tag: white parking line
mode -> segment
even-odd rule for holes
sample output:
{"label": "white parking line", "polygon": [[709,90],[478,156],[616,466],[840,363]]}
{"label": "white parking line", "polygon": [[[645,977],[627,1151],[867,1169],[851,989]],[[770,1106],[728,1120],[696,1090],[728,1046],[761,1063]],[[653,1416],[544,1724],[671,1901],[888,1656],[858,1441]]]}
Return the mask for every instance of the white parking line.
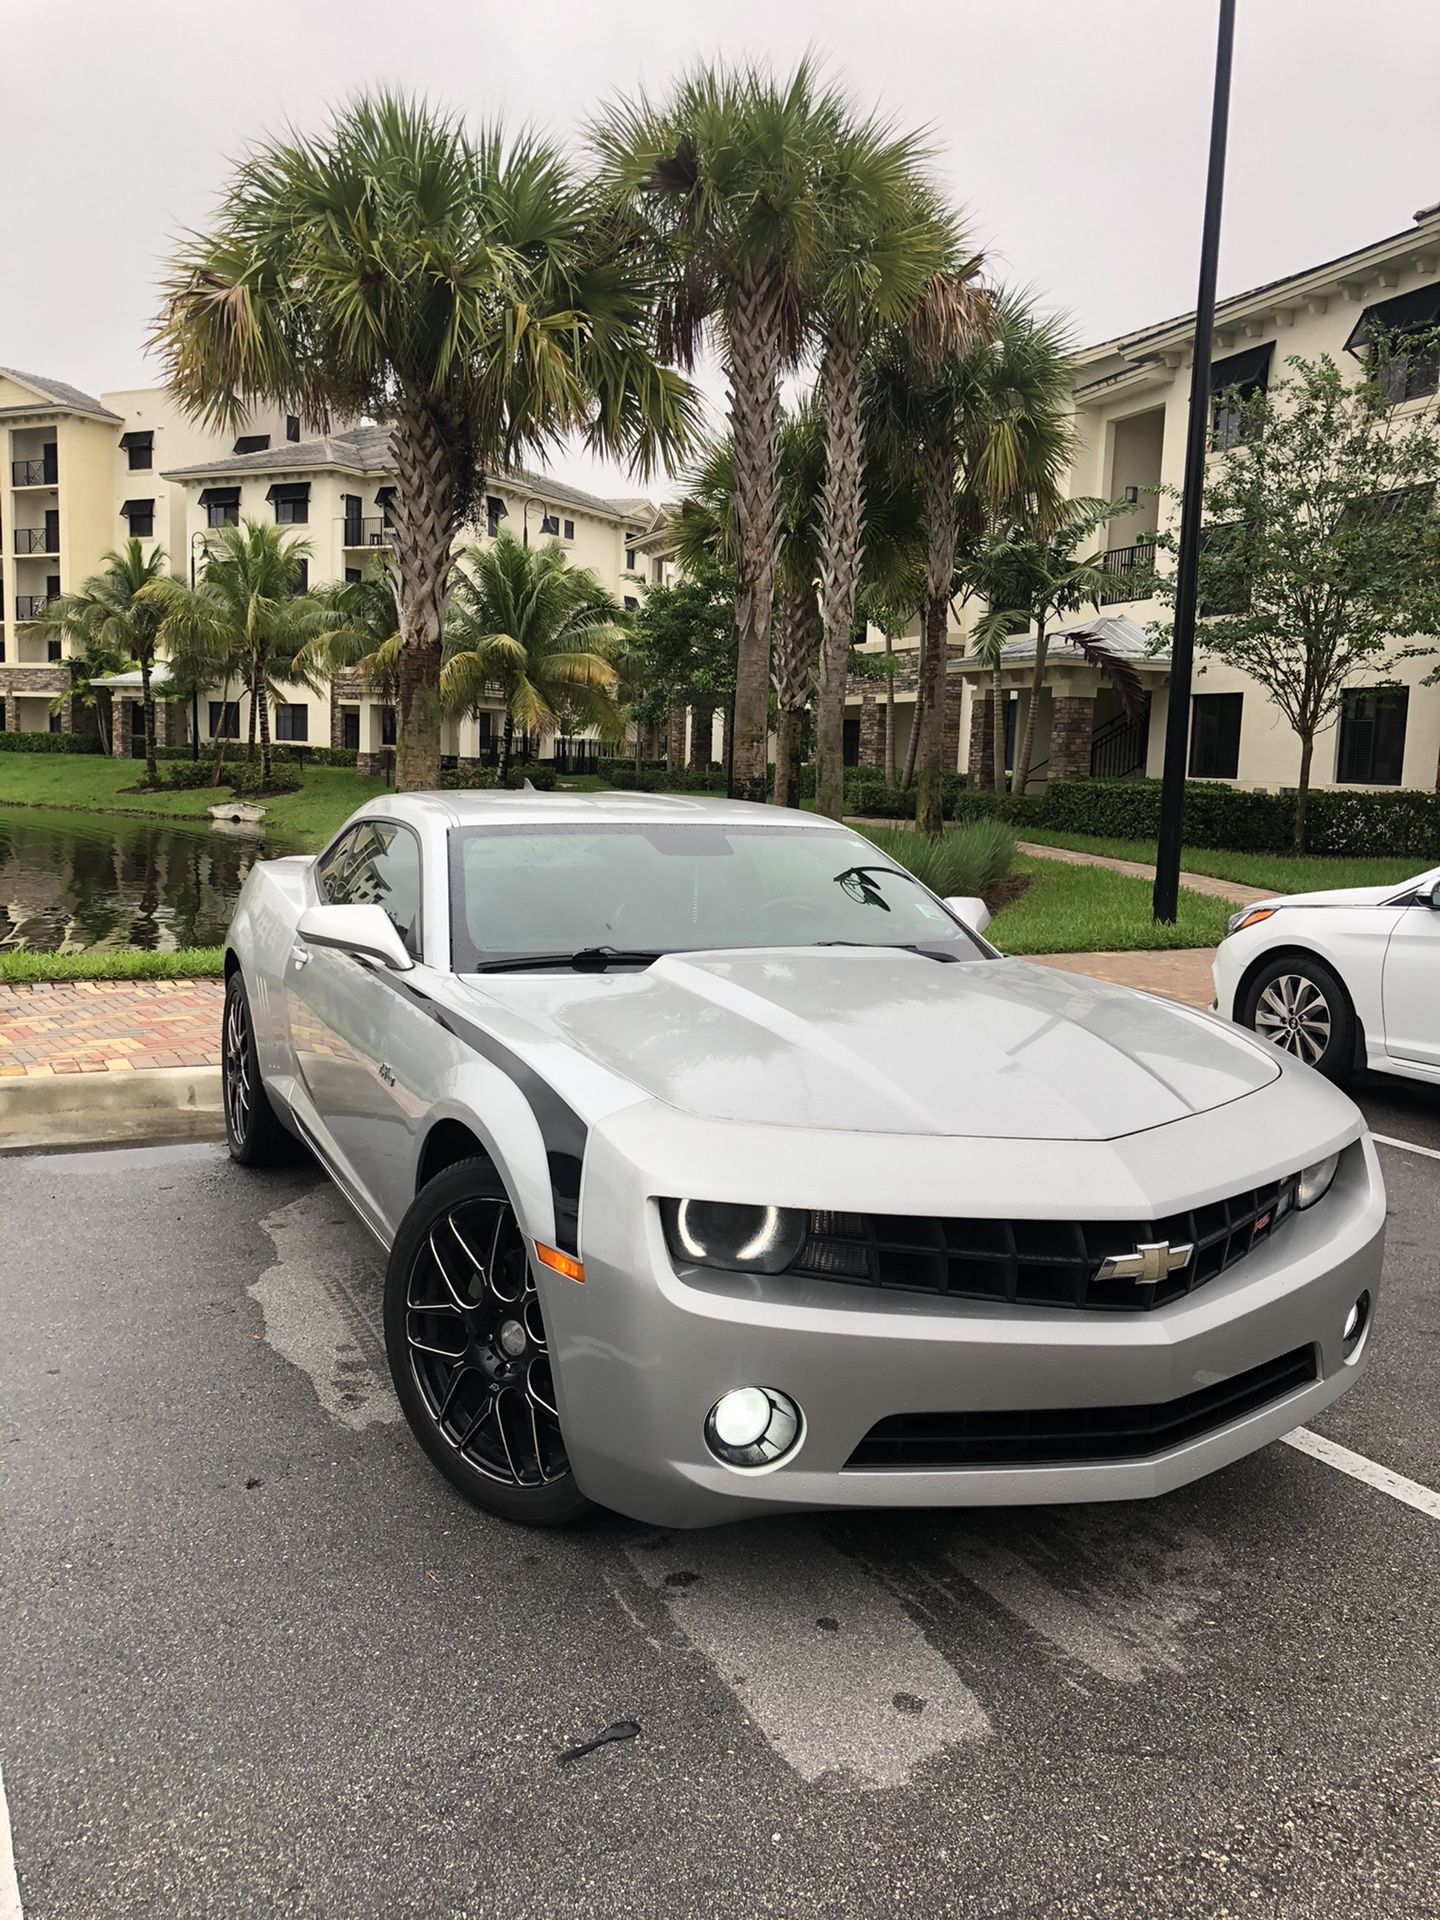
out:
{"label": "white parking line", "polygon": [[1282,1437],[1287,1444],[1434,1519],[1440,1519],[1440,1494],[1373,1461],[1305,1428],[1300,1428]]}
{"label": "white parking line", "polygon": [[0,1775],[0,1920],[22,1920],[22,1911],[19,1893],[8,1808],[2,1775]]}
{"label": "white parking line", "polygon": [[1390,1137],[1372,1133],[1372,1139],[1378,1144],[1385,1145],[1435,1159],[1440,1160],[1440,1150]]}

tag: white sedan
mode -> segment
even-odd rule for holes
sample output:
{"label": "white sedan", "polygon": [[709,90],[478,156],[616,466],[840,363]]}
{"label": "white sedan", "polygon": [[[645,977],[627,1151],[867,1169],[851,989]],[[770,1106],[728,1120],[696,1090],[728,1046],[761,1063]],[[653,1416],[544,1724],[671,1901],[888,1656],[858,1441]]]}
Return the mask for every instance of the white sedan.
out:
{"label": "white sedan", "polygon": [[1247,907],[1231,917],[1213,967],[1217,1011],[1338,1082],[1361,1066],[1424,1081],[1440,1082],[1440,866],[1404,883],[1282,896]]}

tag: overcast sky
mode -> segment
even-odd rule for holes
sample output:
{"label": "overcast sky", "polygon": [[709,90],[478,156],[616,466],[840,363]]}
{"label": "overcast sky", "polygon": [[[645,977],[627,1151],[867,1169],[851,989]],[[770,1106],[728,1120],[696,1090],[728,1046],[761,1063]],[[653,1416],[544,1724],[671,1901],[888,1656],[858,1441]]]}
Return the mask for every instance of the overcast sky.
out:
{"label": "overcast sky", "polygon": [[[157,380],[143,353],[159,263],[177,230],[204,222],[232,157],[258,132],[322,123],[327,105],[368,84],[422,90],[479,118],[537,122],[570,142],[601,94],[642,84],[654,90],[697,56],[764,54],[783,67],[812,45],[864,102],[931,133],[939,169],[1000,273],[1070,313],[1081,344],[1167,317],[1193,305],[1214,50],[1216,0],[832,0],[822,7],[785,0],[550,0],[501,5],[492,0],[245,0],[236,8],[176,0],[51,0],[42,10],[46,44],[58,52],[23,93],[12,74],[0,120],[0,160],[8,233],[0,279],[0,363],[68,380],[93,393]],[[1416,208],[1440,200],[1440,6],[1419,0],[1240,0],[1219,291],[1236,292],[1405,228]],[[578,457],[553,463],[572,481],[629,491],[628,482]]]}

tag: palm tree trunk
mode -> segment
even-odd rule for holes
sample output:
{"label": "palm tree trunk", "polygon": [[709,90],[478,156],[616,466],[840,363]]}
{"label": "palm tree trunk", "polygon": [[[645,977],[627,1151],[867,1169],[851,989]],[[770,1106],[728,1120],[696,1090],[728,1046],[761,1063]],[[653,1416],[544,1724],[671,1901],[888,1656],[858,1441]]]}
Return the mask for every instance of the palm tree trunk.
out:
{"label": "palm tree trunk", "polygon": [[1022,796],[1027,789],[1033,751],[1036,721],[1048,650],[1048,637],[1043,616],[1038,620],[1035,659],[1024,726],[1016,757],[1012,787],[1012,793]]}
{"label": "palm tree trunk", "polygon": [[[255,666],[255,677],[258,690],[258,716],[260,747],[260,771],[261,785],[267,787],[271,784],[272,770],[267,681],[268,647],[263,642],[257,650]],[[252,696],[252,706],[256,704]]]}
{"label": "palm tree trunk", "polygon": [[927,579],[919,682],[924,699],[917,765],[917,826],[926,833],[937,836],[943,828],[942,789],[949,598],[955,563],[958,523],[955,488],[956,458],[948,436],[941,436],[925,450],[922,462],[927,534]]}
{"label": "palm tree trunk", "polygon": [[681,770],[685,763],[685,706],[680,703],[671,703],[667,710],[666,770],[671,773]]}
{"label": "palm tree trunk", "polygon": [[887,658],[886,691],[886,739],[884,757],[884,770],[887,789],[893,789],[896,783],[895,712],[893,637],[888,631],[885,636],[885,650]]}
{"label": "palm tree trunk", "polygon": [[248,728],[247,745],[245,758],[247,765],[254,762],[257,726],[257,696],[256,689],[257,681],[256,660],[252,657],[250,671]]}
{"label": "palm tree trunk", "polygon": [[776,733],[776,759],[773,798],[775,805],[794,809],[800,806],[800,777],[802,738],[804,718],[803,711],[781,707],[778,715]]}
{"label": "palm tree trunk", "polygon": [[514,732],[514,723],[513,716],[507,706],[503,723],[501,748],[498,771],[498,786],[506,787],[512,759]]}
{"label": "palm tree trunk", "polygon": [[[812,583],[784,578],[778,596],[775,626],[774,678],[782,732],[777,728],[776,771],[773,798],[776,805],[798,806],[799,767],[803,756],[803,715],[815,689],[816,668],[821,646],[820,609]],[[793,765],[787,768],[786,753]]]}
{"label": "palm tree trunk", "polygon": [[904,767],[901,783],[902,791],[909,789],[914,780],[921,721],[924,707],[924,685],[917,682],[917,697],[913,711]]}
{"label": "palm tree trunk", "polygon": [[998,665],[992,670],[991,696],[992,700],[991,723],[992,753],[992,790],[1002,797],[1006,791],[1005,756],[1005,718],[1006,696],[1003,689],[1001,671]]}
{"label": "palm tree trunk", "polygon": [[394,544],[394,578],[401,648],[395,787],[397,791],[432,789],[440,786],[441,721],[439,691],[444,619],[459,501],[444,421],[424,396],[405,393],[396,407],[391,440],[397,483],[391,506]]}
{"label": "palm tree trunk", "polygon": [[736,673],[730,789],[736,797],[762,803],[767,797],[771,630],[774,573],[779,536],[780,308],[778,280],[773,272],[744,275],[733,288],[725,315],[729,342],[729,409],[734,466],[734,503],[737,537],[737,588],[735,600]]}
{"label": "palm tree trunk", "polygon": [[691,731],[689,763],[692,769],[706,771],[710,768],[712,757],[714,708],[712,704],[702,703],[691,707]]}
{"label": "palm tree trunk", "polygon": [[155,752],[155,705],[151,682],[151,666],[148,648],[141,652],[139,662],[141,678],[142,704],[145,756],[145,784],[152,786],[158,784],[158,771]]}
{"label": "palm tree trunk", "polygon": [[819,380],[825,424],[826,470],[820,505],[820,597],[822,632],[816,714],[816,811],[838,820],[843,812],[844,699],[862,554],[863,494],[863,449],[860,346],[857,339],[832,337],[826,349]]}
{"label": "palm tree trunk", "polygon": [[191,717],[192,751],[191,756],[192,762],[199,762],[199,716],[198,689],[192,688],[191,703]]}

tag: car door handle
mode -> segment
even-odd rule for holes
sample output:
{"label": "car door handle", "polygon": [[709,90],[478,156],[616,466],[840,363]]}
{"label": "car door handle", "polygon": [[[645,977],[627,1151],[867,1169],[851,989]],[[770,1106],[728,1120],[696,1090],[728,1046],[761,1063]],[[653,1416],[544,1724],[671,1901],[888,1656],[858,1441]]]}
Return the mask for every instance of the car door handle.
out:
{"label": "car door handle", "polygon": [[292,945],[291,954],[292,961],[297,970],[304,967],[311,957],[310,949],[297,943]]}

